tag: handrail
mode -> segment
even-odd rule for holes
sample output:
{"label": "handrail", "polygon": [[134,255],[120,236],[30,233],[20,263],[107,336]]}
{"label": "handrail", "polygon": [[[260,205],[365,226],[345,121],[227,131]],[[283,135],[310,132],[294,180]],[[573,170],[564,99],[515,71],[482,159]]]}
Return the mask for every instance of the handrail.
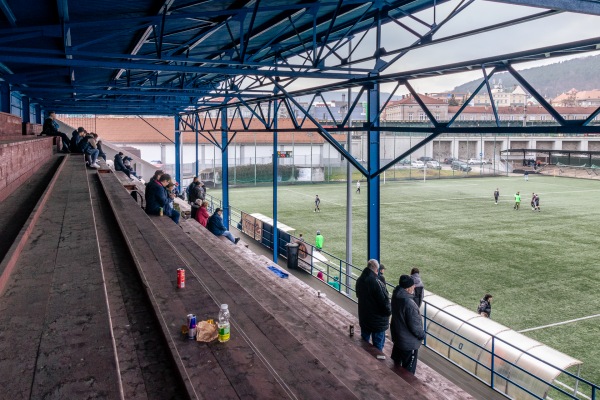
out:
{"label": "handrail", "polygon": [[[424,298],[423,315],[423,322],[425,333],[424,346],[432,350],[501,394],[507,395],[498,389],[494,377],[499,377],[535,398],[540,400],[544,399],[519,383],[497,371],[495,364],[496,360],[501,360],[512,368],[515,368],[536,380],[546,385],[573,400],[581,400],[578,394],[589,400],[599,400],[600,386],[578,376],[564,369],[557,367],[542,359],[484,330],[479,327],[448,312],[430,303]],[[357,278],[362,273],[361,269],[323,250],[318,250],[311,244],[304,242],[302,243],[311,250],[306,252],[311,254],[310,262],[303,262],[308,265],[306,271],[316,278],[315,270],[323,272],[326,278],[324,283],[340,293],[345,295],[352,301],[357,302],[354,286]],[[576,382],[574,394],[569,393],[552,382],[548,382],[523,368],[515,363],[508,360],[497,352],[497,341],[559,372],[575,380]],[[472,328],[490,337],[491,343],[491,351],[465,336],[446,327],[428,316],[428,307],[433,308]],[[440,327],[477,347],[480,351],[488,353],[491,357],[491,362],[489,366],[472,357],[460,348],[448,343],[431,332],[430,328],[432,324]],[[490,372],[490,382],[486,381],[473,372],[458,364],[426,343],[428,337],[436,340],[447,346],[449,350],[455,351]],[[241,220],[243,210],[230,206],[230,224]],[[207,193],[206,198],[209,202],[209,209],[222,208],[221,200]],[[591,391],[590,396],[584,395],[578,385],[586,385]],[[346,272],[344,266],[350,266],[350,285],[346,285]],[[321,260],[315,261],[314,251],[326,256]],[[268,248],[273,249],[272,241],[264,237],[258,242],[263,243],[263,239],[268,243]],[[279,234],[280,248],[282,253],[286,243]],[[338,277],[337,287],[332,285],[329,279]],[[296,242],[300,242],[299,238],[289,235]],[[393,291],[394,286],[388,283],[389,291]]]}

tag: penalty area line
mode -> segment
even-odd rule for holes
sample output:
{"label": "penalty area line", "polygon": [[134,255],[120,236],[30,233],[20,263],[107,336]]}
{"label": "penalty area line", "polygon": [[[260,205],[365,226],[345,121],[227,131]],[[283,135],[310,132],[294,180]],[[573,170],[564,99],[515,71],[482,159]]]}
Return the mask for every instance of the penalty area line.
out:
{"label": "penalty area line", "polygon": [[563,325],[571,323],[589,319],[600,317],[600,314],[595,314],[597,315],[592,315],[575,319],[555,323],[526,329],[518,331],[520,333],[543,329],[545,328]]}

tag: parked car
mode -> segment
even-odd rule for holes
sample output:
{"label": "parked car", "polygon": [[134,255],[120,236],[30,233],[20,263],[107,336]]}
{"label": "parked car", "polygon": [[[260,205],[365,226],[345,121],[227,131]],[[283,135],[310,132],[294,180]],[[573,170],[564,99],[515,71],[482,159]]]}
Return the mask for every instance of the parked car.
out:
{"label": "parked car", "polygon": [[425,164],[422,161],[416,160],[411,162],[411,167],[416,168],[424,168]]}
{"label": "parked car", "polygon": [[484,159],[471,158],[466,162],[470,165],[478,165],[491,163],[489,161]]}
{"label": "parked car", "polygon": [[432,161],[427,161],[426,165],[427,167],[428,168],[440,170],[441,168],[441,166],[439,162],[434,160],[430,160]]}
{"label": "parked car", "polygon": [[427,163],[426,162],[434,160],[432,157],[424,156],[422,156],[417,159],[418,161],[422,161],[423,163]]}
{"label": "parked car", "polygon": [[460,161],[456,158],[452,157],[448,157],[444,159],[443,163],[446,164],[451,164],[455,161]]}
{"label": "parked car", "polygon": [[453,170],[457,170],[465,172],[468,172],[472,170],[472,169],[468,164],[461,161],[453,161],[451,168]]}
{"label": "parked car", "polygon": [[410,159],[405,159],[407,158],[400,160],[398,163],[401,165],[410,165],[411,163]]}

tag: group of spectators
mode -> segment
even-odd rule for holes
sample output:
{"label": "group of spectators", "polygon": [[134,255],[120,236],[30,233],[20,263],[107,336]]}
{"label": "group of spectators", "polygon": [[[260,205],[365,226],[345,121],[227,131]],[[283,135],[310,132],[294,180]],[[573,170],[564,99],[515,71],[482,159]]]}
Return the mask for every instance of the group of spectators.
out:
{"label": "group of spectators", "polygon": [[173,191],[175,184],[169,174],[165,174],[163,170],[157,170],[147,184],[145,191],[145,210],[148,215],[164,215],[169,217],[177,224],[179,223],[180,213],[174,209],[174,199],[176,195]]}
{"label": "group of spectators", "polygon": [[381,273],[379,262],[371,258],[356,283],[356,293],[358,300],[359,321],[362,339],[368,342],[372,340],[373,345],[380,350],[384,348],[386,330],[391,327],[391,337],[394,344],[391,357],[396,365],[404,368],[414,374],[416,370],[418,350],[425,335],[420,310],[420,305],[423,300],[424,288],[418,268],[413,268],[410,275],[401,275],[399,283],[393,291],[391,301],[385,283],[385,279]]}
{"label": "group of spectators", "polygon": [[61,137],[62,141],[62,147],[61,151],[65,153],[79,153],[85,155],[87,166],[97,169],[101,167],[97,162],[98,158],[103,158],[106,162],[106,155],[102,149],[102,143],[97,134],[92,132],[87,132],[82,126],[72,132],[71,139],[63,132],[59,131],[59,124],[55,121],[56,115],[52,110],[48,115],[44,122],[42,131],[40,135],[44,135],[57,137]]}
{"label": "group of spectators", "polygon": [[125,156],[123,152],[120,152],[114,156],[114,167],[115,171],[121,171],[125,173],[130,180],[132,175],[139,179],[136,173],[133,169],[131,165],[132,158]]}
{"label": "group of spectators", "polygon": [[209,203],[205,200],[206,194],[206,187],[204,183],[200,181],[198,177],[194,177],[192,183],[187,187],[188,200],[191,205],[191,218],[195,220],[203,226],[207,228],[210,232],[217,236],[224,236],[236,245],[241,238],[232,236],[234,235],[224,226],[222,216],[222,208],[216,208],[212,216],[208,213],[208,207]]}

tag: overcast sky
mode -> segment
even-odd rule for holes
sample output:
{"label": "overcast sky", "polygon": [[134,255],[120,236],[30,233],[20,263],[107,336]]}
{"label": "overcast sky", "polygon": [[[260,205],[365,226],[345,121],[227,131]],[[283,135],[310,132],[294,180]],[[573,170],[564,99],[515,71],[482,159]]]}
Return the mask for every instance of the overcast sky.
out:
{"label": "overcast sky", "polygon": [[[406,71],[503,54],[596,37],[600,37],[600,17],[582,14],[562,13],[554,16],[506,28],[411,51],[386,70],[384,74]],[[435,39],[543,11],[543,9],[511,5],[483,0],[477,0],[439,30],[434,37]],[[467,73],[413,80],[411,83],[419,93],[448,91],[465,82],[483,77],[480,70]],[[388,51],[406,46],[415,41],[416,37],[395,24],[387,24],[382,30],[382,44]],[[374,35],[370,34],[365,38],[353,57],[355,59],[368,54],[374,54]],[[436,10],[436,20],[439,24],[460,1],[456,0],[441,4]],[[518,65],[517,69],[523,69],[573,58],[572,56]],[[292,89],[304,88],[310,86],[326,84],[325,81],[304,80],[293,85]],[[426,27],[408,18],[403,18],[402,22],[421,33],[426,33]],[[433,22],[433,10],[429,9],[416,15],[429,23]],[[391,92],[393,84],[382,86],[382,91]],[[599,54],[595,52],[580,55],[585,56]],[[405,89],[397,94],[408,93]]]}

